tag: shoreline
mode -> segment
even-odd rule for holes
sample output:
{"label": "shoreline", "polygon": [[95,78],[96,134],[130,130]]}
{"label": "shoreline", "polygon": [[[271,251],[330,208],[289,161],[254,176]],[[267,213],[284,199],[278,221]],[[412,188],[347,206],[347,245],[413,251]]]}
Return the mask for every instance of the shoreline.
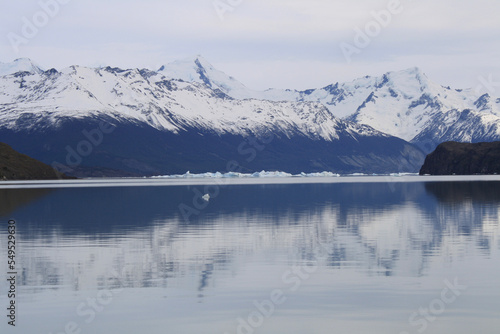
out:
{"label": "shoreline", "polygon": [[287,177],[259,177],[237,178],[162,178],[155,177],[131,178],[110,178],[66,180],[40,180],[0,181],[0,189],[57,188],[111,187],[170,186],[203,185],[216,185],[220,186],[241,185],[268,185],[291,184],[323,184],[346,183],[391,183],[422,182],[452,182],[483,181],[500,181],[500,175],[449,175],[445,176],[415,175],[379,175],[375,176],[371,175],[361,176],[333,176],[299,177],[295,176]]}

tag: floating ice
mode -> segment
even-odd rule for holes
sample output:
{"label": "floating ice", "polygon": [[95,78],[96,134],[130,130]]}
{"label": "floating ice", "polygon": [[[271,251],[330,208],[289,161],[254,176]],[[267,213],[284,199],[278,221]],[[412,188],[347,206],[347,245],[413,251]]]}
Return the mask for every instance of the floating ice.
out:
{"label": "floating ice", "polygon": [[286,172],[280,171],[263,171],[252,173],[226,172],[228,173],[214,172],[209,172],[197,174],[190,173],[189,171],[184,174],[154,176],[154,178],[273,178],[296,177],[338,177],[341,175],[327,171],[311,173],[307,173],[291,174]]}

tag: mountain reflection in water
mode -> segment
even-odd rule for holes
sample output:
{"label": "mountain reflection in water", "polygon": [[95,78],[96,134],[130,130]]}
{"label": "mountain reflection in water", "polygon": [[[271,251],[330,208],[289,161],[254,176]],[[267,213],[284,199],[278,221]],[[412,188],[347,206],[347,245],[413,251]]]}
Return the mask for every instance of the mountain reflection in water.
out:
{"label": "mountain reflection in water", "polygon": [[[441,282],[446,275],[438,268],[449,267],[461,271],[469,260],[495,262],[498,266],[500,189],[498,182],[359,183],[316,184],[237,185],[221,187],[217,196],[212,196],[206,207],[186,218],[178,207],[182,204],[192,207],[196,191],[203,193],[203,186],[96,188],[55,189],[40,196],[25,190],[25,198],[37,198],[29,202],[24,199],[18,199],[22,206],[4,211],[17,220],[20,243],[19,263],[22,267],[19,283],[25,295],[35,296],[49,291],[78,292],[124,287],[126,291],[150,289],[160,298],[176,298],[180,293],[197,303],[216,300],[231,291],[234,301],[252,297],[250,291],[269,291],[269,287],[284,285],[281,275],[288,267],[319,265],[314,287],[318,293],[315,306],[318,313],[333,306],[321,296],[334,287],[365,286],[356,293],[339,298],[353,298],[360,291],[372,294],[381,286],[372,284],[391,278],[402,282],[401,287],[432,279]],[[238,307],[232,303],[213,306],[222,314]],[[366,295],[363,300],[342,302],[369,308]],[[395,301],[402,292],[385,293],[389,301]],[[482,276],[482,284],[494,281]]]}

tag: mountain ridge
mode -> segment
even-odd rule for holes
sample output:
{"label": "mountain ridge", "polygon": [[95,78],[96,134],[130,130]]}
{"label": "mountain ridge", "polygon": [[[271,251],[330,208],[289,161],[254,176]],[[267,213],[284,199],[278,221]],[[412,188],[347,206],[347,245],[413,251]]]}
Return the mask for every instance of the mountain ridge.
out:
{"label": "mountain ridge", "polygon": [[[384,138],[399,138],[415,145],[425,153],[429,153],[440,143],[446,141],[478,142],[500,140],[500,99],[486,94],[479,96],[471,89],[452,89],[434,83],[417,67],[395,72],[388,72],[380,76],[367,76],[345,83],[336,82],[321,88],[314,88],[302,91],[290,89],[251,90],[235,79],[216,69],[204,57],[196,56],[161,66],[158,70],[140,69],[122,69],[110,66],[94,68],[75,65],[59,70],[53,69],[43,70],[29,59],[18,59],[11,63],[0,63],[0,129],[14,139],[16,131],[41,133],[55,130],[72,120],[82,121],[80,127],[92,126],[104,120],[115,127],[121,125],[153,128],[147,135],[156,136],[155,131],[172,133],[180,136],[191,130],[207,137],[214,136],[213,143],[219,143],[218,138],[264,138],[271,133],[281,140],[292,141],[299,137],[305,140],[334,143],[340,140],[352,143],[359,142],[361,137]],[[349,170],[347,166],[339,167],[346,162],[358,172],[361,164],[345,156],[341,162],[323,164],[325,167]],[[419,159],[417,153],[411,153],[411,163],[400,162],[390,172],[401,171],[399,167],[417,166]],[[142,169],[127,169],[129,173],[161,172],[163,168],[149,167]],[[316,165],[312,156],[309,165],[296,164],[296,168]],[[39,158],[44,159],[43,154],[30,150]],[[122,168],[110,162],[109,168]],[[397,144],[399,153],[407,151]],[[29,151],[29,145],[25,140],[17,139],[22,141]],[[38,148],[49,155],[48,148]],[[174,172],[186,172],[177,168]]]}
{"label": "mountain ridge", "polygon": [[[269,101],[252,98],[241,100],[231,97],[218,88],[212,88],[205,82],[191,82],[167,77],[161,73],[145,69],[123,69],[112,67],[91,68],[74,65],[61,70],[52,69],[45,71],[22,71],[0,76],[0,138],[7,138],[12,145],[49,164],[54,164],[68,171],[96,168],[122,171],[142,175],[183,173],[188,170],[201,172],[210,171],[225,171],[228,161],[241,159],[243,153],[263,147],[258,143],[254,148],[245,146],[273,135],[275,139],[259,154],[260,164],[257,160],[246,161],[246,171],[278,169],[289,172],[316,172],[325,170],[343,172],[404,172],[417,170],[424,157],[422,152],[404,141],[376,130],[369,126],[339,119],[323,104],[312,101]],[[94,139],[98,144],[94,145],[87,134],[99,128],[102,122],[117,130],[110,134],[102,133]],[[193,65],[196,74],[201,71],[202,62]],[[73,166],[71,160],[88,166]],[[211,71],[204,71],[208,79]]]}
{"label": "mountain ridge", "polygon": [[[407,140],[421,147],[424,151],[429,152],[443,140],[468,141],[476,142],[484,140],[484,136],[477,137],[471,132],[469,137],[459,135],[459,131],[453,131],[459,124],[452,111],[471,110],[469,122],[476,122],[474,126],[485,129],[496,127],[500,120],[500,99],[496,99],[486,93],[478,97],[474,89],[453,89],[434,83],[417,67],[395,72],[387,72],[377,77],[367,76],[344,83],[337,82],[323,87],[304,90],[285,89],[268,89],[264,91],[257,91],[249,89],[239,82],[235,84],[233,78],[228,76],[224,77],[224,73],[213,68],[206,60],[196,57],[192,62],[205,65],[207,69],[203,80],[192,73],[190,77],[182,76],[183,80],[200,83],[207,81],[206,76],[215,76],[217,80],[208,81],[226,94],[237,99],[246,99],[251,98],[274,101],[292,101],[301,102],[310,101],[323,104],[337,117],[360,124],[366,124],[382,132]],[[443,114],[451,117],[444,123],[454,135],[445,138],[429,136],[435,128],[437,119],[443,119]],[[179,77],[180,63],[173,62],[170,67],[164,66],[164,72],[173,77]],[[490,131],[487,140],[500,140],[500,131]],[[189,68],[189,59],[182,62],[182,68]],[[488,118],[477,117],[486,114],[494,115]]]}

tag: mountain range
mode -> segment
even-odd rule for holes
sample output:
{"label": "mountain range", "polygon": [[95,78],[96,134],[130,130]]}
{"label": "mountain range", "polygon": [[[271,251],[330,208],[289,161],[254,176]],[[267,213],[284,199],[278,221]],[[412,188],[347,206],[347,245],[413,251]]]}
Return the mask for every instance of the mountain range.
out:
{"label": "mountain range", "polygon": [[500,135],[500,98],[494,98],[487,93],[479,96],[475,89],[453,89],[434,83],[417,67],[397,72],[389,72],[377,77],[366,76],[347,83],[334,83],[321,88],[308,89],[304,91],[272,89],[257,91],[249,89],[233,78],[216,69],[200,56],[194,59],[186,59],[163,66],[160,71],[167,76],[191,82],[203,83],[214,89],[218,89],[235,99],[245,99],[249,98],[272,101],[317,102],[327,107],[332,114],[343,120],[368,125],[380,131],[403,139],[419,146],[428,154],[440,143],[446,141],[472,142],[497,140]]}
{"label": "mountain range", "polygon": [[433,83],[417,68],[387,73],[379,77],[364,77],[348,83],[335,83],[325,87],[302,91],[270,89],[265,91],[250,90],[235,79],[216,69],[201,56],[165,64],[156,70],[107,67],[91,68],[79,66],[44,70],[28,59],[19,59],[9,64],[0,64],[0,140],[18,150],[73,176],[119,176],[172,174],[185,172],[282,170],[293,173],[324,171],[343,173],[418,172],[426,155],[439,143],[450,140],[470,142],[499,140],[500,134],[500,100],[487,95],[477,96],[473,90],[456,90]]}

